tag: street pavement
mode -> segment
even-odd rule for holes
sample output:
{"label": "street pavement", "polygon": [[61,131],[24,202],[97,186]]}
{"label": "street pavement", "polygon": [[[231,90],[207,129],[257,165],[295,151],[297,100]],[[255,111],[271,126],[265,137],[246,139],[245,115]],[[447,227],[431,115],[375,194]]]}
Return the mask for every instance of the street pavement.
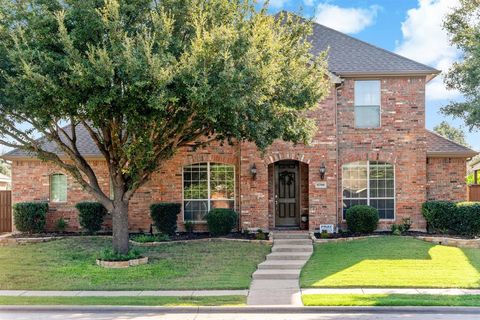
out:
{"label": "street pavement", "polygon": [[0,320],[7,320],[92,320],[263,320],[267,319],[276,320],[325,320],[330,319],[363,320],[391,319],[412,320],[475,320],[480,319],[480,312],[459,307],[458,312],[452,309],[444,310],[426,310],[421,308],[417,310],[410,308],[406,310],[389,310],[385,309],[359,310],[354,310],[346,308],[334,310],[328,310],[322,311],[317,309],[308,311],[294,310],[276,310],[254,312],[250,309],[243,312],[237,308],[226,312],[225,310],[199,311],[194,308],[187,310],[177,309],[180,311],[143,308],[136,310],[129,308],[122,310],[118,308],[102,309],[95,310],[94,308],[69,310],[49,310],[45,308],[41,310],[16,308],[0,307]]}

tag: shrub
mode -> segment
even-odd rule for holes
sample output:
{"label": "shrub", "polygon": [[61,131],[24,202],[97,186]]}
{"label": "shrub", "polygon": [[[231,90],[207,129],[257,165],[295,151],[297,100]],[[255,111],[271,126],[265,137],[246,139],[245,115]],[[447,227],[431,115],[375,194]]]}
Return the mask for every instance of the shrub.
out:
{"label": "shrub", "polygon": [[82,228],[86,230],[89,233],[94,233],[100,230],[105,216],[107,212],[106,208],[101,204],[97,202],[78,202],[75,206],[79,213],[79,222]]}
{"label": "shrub", "polygon": [[401,226],[394,224],[392,224],[391,229],[392,234],[395,235],[401,235],[401,233],[402,233],[400,229],[401,229]]}
{"label": "shrub", "polygon": [[99,258],[100,260],[107,261],[126,261],[140,258],[142,256],[140,251],[136,249],[132,249],[126,254],[122,254],[115,251],[109,248],[107,248],[100,253]]}
{"label": "shrub", "polygon": [[346,218],[347,226],[350,231],[354,233],[370,233],[376,230],[378,223],[379,218],[377,209],[370,206],[364,205],[357,205],[349,208],[346,212]]}
{"label": "shrub", "polygon": [[56,230],[60,232],[64,232],[67,227],[68,227],[68,223],[65,221],[63,217],[60,217],[56,222]]}
{"label": "shrub", "polygon": [[230,209],[220,208],[217,208],[210,210],[206,217],[208,228],[210,232],[213,236],[225,235],[229,233],[233,228],[236,224],[238,216],[236,212]]}
{"label": "shrub", "polygon": [[48,211],[48,203],[44,202],[21,202],[23,203],[18,203],[13,206],[14,223],[17,230],[22,232],[35,233],[43,232],[45,227],[46,219],[46,215]]}
{"label": "shrub", "polygon": [[410,217],[405,217],[403,218],[402,219],[402,224],[399,225],[399,231],[402,233],[408,232],[410,230],[412,223],[412,221]]}
{"label": "shrub", "polygon": [[169,236],[165,234],[150,235],[140,234],[142,235],[137,235],[132,237],[132,240],[136,242],[142,243],[155,242],[161,242],[170,241],[170,237]]}
{"label": "shrub", "polygon": [[258,229],[256,233],[255,234],[255,239],[258,240],[266,240],[267,236],[266,235],[263,231],[262,229]]}
{"label": "shrub", "polygon": [[448,201],[426,201],[422,206],[422,213],[427,223],[427,229],[429,232],[436,231],[434,232],[447,233],[453,223],[452,219],[455,219],[455,215],[456,207],[455,203]]}
{"label": "shrub", "polygon": [[194,224],[193,221],[189,220],[186,220],[184,223],[185,230],[189,233],[192,233],[194,228]]}
{"label": "shrub", "polygon": [[177,216],[181,210],[181,203],[157,203],[150,206],[150,214],[153,221],[158,231],[164,234],[170,235],[174,234],[177,228]]}
{"label": "shrub", "polygon": [[476,236],[480,235],[480,202],[462,202],[456,203],[448,201],[427,201],[422,206],[422,213],[427,222],[428,230],[441,233],[446,233],[469,236]]}

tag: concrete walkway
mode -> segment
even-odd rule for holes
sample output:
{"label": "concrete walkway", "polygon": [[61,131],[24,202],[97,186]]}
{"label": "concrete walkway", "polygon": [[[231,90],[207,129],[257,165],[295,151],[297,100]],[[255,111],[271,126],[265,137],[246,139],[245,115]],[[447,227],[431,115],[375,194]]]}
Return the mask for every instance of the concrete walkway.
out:
{"label": "concrete walkway", "polygon": [[324,289],[320,288],[318,289],[302,289],[301,292],[303,295],[308,294],[323,294],[327,295],[336,294],[403,294],[413,294],[442,295],[480,295],[480,289],[466,289],[450,288],[446,289],[412,288],[326,288]]}
{"label": "concrete walkway", "polygon": [[250,291],[247,298],[247,305],[281,305],[302,306],[301,293],[299,285],[299,278],[301,270],[304,265],[308,260],[313,251],[312,241],[309,236],[308,232],[275,232],[273,235],[273,243],[272,252],[267,256],[267,260],[258,265],[258,270],[252,274],[253,281],[250,286]]}

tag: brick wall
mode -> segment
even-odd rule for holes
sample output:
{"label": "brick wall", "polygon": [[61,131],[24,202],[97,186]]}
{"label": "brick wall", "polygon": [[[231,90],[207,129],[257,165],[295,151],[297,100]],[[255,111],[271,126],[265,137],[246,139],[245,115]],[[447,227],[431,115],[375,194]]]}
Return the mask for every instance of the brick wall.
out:
{"label": "brick wall", "polygon": [[435,158],[427,158],[427,200],[440,200],[461,201],[465,201],[467,197],[467,192],[465,179],[466,175],[466,159],[462,158]]}
{"label": "brick wall", "polygon": [[[243,143],[239,146],[222,145],[217,143],[197,151],[182,149],[155,174],[149,182],[138,191],[132,199],[129,214],[130,230],[135,231],[146,231],[150,228],[149,205],[154,202],[165,201],[182,202],[182,167],[189,164],[208,161],[232,164],[236,169],[236,209],[241,213],[240,226],[267,229],[274,227],[273,198],[272,184],[274,163],[281,160],[297,160],[300,166],[301,178],[301,211],[309,213],[309,226],[311,230],[323,223],[342,224],[341,177],[341,166],[352,161],[368,160],[385,161],[395,165],[396,185],[396,218],[409,217],[413,219],[415,229],[423,229],[425,224],[420,212],[420,206],[427,199],[426,187],[430,198],[450,194],[460,195],[465,188],[459,176],[464,174],[465,166],[455,179],[459,184],[453,187],[444,181],[436,166],[428,164],[428,186],[427,179],[424,95],[425,83],[424,77],[386,77],[381,79],[382,98],[381,103],[381,129],[354,129],[353,79],[345,79],[344,83],[337,91],[332,84],[330,95],[307,115],[315,119],[318,129],[310,145],[298,145],[277,141],[261,154],[252,143]],[[49,196],[49,175],[58,171],[53,166],[37,161],[13,161],[13,201],[47,200]],[[49,229],[61,215],[69,219],[71,228],[78,228],[74,206],[76,202],[92,198],[69,178],[69,195],[67,204],[53,204],[49,219]],[[92,164],[99,174],[102,187],[108,192],[109,185],[105,164],[95,160]],[[321,182],[319,170],[323,162],[327,170],[325,177],[327,188],[319,188],[316,183]],[[250,170],[254,163],[257,168],[256,179],[252,178]],[[393,221],[381,221],[381,228],[388,228]],[[449,164],[448,168],[453,174],[460,166]],[[195,230],[206,230],[205,224],[198,224]],[[179,225],[182,230],[183,215],[179,215]]]}

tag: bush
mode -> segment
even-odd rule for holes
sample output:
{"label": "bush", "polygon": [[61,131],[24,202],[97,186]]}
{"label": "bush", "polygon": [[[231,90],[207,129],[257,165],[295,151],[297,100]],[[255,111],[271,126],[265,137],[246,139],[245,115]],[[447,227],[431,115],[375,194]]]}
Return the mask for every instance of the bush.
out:
{"label": "bush", "polygon": [[153,221],[158,231],[164,234],[170,235],[174,234],[177,228],[177,216],[181,210],[181,203],[157,203],[150,206],[150,214]]}
{"label": "bush", "polygon": [[256,233],[255,234],[255,240],[266,240],[267,236],[263,231],[262,229],[258,229]]}
{"label": "bush", "polygon": [[126,254],[121,254],[109,248],[102,251],[99,257],[100,260],[107,261],[126,261],[136,259],[142,257],[141,252],[136,249],[132,249]]}
{"label": "bush", "polygon": [[55,226],[57,231],[60,232],[64,232],[67,227],[68,227],[68,223],[65,221],[63,217],[60,217],[56,222],[56,226]]}
{"label": "bush", "polygon": [[142,235],[137,235],[132,237],[132,240],[136,242],[142,243],[157,242],[163,242],[170,241],[170,237],[169,236],[165,234],[150,235],[140,234]]}
{"label": "bush", "polygon": [[455,203],[450,201],[426,201],[422,206],[422,213],[427,223],[427,230],[430,232],[434,232],[447,233],[452,224],[452,219],[455,219],[455,215],[456,207]]}
{"label": "bush", "polygon": [[186,220],[184,223],[185,230],[189,233],[192,233],[194,229],[194,225],[193,221],[189,220]]}
{"label": "bush", "polygon": [[480,202],[462,202],[456,203],[448,201],[427,201],[422,206],[422,213],[427,222],[427,227],[430,232],[434,232],[454,234],[468,236],[476,236],[480,235]]}
{"label": "bush", "polygon": [[412,221],[410,217],[406,217],[402,218],[402,224],[399,225],[399,229],[401,233],[404,233],[409,231],[411,227],[412,223]]}
{"label": "bush", "polygon": [[346,212],[346,218],[347,226],[350,231],[354,233],[370,233],[376,230],[378,223],[379,218],[377,209],[370,206],[364,205],[357,205],[349,208]]}
{"label": "bush", "polygon": [[44,202],[21,202],[23,203],[18,203],[13,206],[14,223],[17,230],[22,232],[35,233],[43,232],[45,227],[46,219],[46,215],[48,211],[48,203]]}
{"label": "bush", "polygon": [[236,212],[230,209],[220,208],[217,208],[210,210],[206,217],[207,222],[209,231],[213,236],[225,235],[229,233],[233,228],[236,224],[238,216]]}
{"label": "bush", "polygon": [[79,213],[79,222],[82,228],[86,230],[89,233],[94,233],[100,230],[105,216],[107,212],[106,208],[101,204],[97,202],[78,202],[75,206]]}

